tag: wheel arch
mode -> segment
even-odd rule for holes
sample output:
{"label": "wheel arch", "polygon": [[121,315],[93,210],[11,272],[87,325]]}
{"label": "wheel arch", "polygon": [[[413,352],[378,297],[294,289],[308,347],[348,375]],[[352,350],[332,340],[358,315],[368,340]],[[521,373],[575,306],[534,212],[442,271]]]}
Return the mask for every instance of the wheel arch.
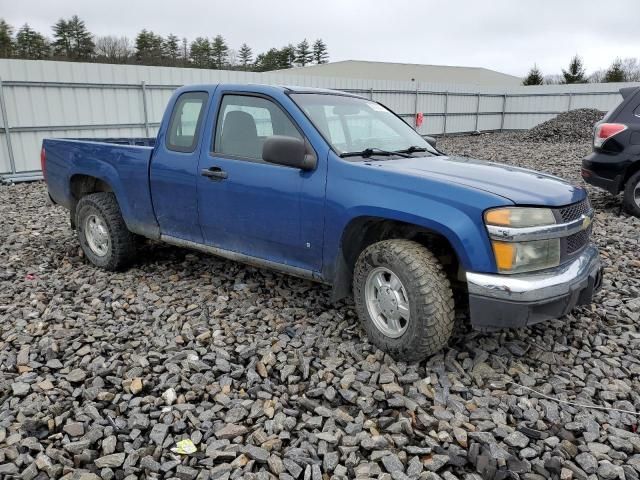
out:
{"label": "wheel arch", "polygon": [[451,279],[457,278],[459,270],[464,267],[465,262],[452,243],[444,234],[434,229],[413,223],[376,216],[359,216],[351,220],[344,229],[341,238],[332,283],[332,300],[336,301],[350,294],[354,267],[359,254],[370,245],[383,240],[394,239],[404,239],[416,241],[430,250],[440,261]]}
{"label": "wheel arch", "polygon": [[634,175],[638,172],[640,171],[640,158],[626,168],[625,174],[623,178],[622,187],[624,189],[628,180]]}
{"label": "wheel arch", "polygon": [[69,180],[69,191],[71,195],[71,200],[70,211],[72,228],[76,228],[76,224],[75,214],[77,205],[81,198],[89,194],[103,192],[110,192],[115,194],[115,191],[109,182],[101,178],[92,175],[77,173],[71,176]]}

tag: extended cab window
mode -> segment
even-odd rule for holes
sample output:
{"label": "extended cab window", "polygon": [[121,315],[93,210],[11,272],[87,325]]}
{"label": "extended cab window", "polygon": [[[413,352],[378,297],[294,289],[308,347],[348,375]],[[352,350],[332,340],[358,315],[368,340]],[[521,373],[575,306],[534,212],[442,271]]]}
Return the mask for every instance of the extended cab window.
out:
{"label": "extended cab window", "polygon": [[205,92],[188,92],[181,95],[176,102],[170,121],[167,137],[167,148],[171,150],[182,152],[193,152],[198,142],[198,135],[204,110],[203,106],[207,102],[208,94]]}
{"label": "extended cab window", "polygon": [[219,111],[214,143],[214,151],[220,154],[256,160],[262,158],[262,146],[267,138],[274,135],[288,136],[302,139],[301,135],[292,122],[277,104],[272,101],[262,97],[228,94],[223,97]]}

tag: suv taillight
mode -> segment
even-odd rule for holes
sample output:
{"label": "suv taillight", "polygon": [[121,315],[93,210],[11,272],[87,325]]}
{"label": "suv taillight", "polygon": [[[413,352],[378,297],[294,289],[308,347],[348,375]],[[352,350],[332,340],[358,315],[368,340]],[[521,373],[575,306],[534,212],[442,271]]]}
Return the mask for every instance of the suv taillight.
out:
{"label": "suv taillight", "polygon": [[43,176],[43,177],[46,181],[46,152],[44,147],[42,147],[41,152],[41,156],[40,161],[41,159],[41,168]]}
{"label": "suv taillight", "polygon": [[602,123],[596,125],[594,135],[594,147],[600,148],[607,140],[618,134],[622,132],[628,128],[626,125],[617,123]]}

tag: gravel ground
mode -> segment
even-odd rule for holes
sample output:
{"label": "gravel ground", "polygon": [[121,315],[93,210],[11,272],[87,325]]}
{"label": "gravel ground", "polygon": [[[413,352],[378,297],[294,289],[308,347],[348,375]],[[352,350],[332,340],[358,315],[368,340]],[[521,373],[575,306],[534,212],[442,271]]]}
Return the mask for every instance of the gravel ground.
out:
{"label": "gravel ground", "polygon": [[[559,320],[521,330],[490,334],[460,333],[445,351],[419,364],[398,363],[371,346],[356,322],[352,304],[330,305],[328,287],[163,245],[149,244],[134,267],[124,273],[105,273],[84,262],[64,210],[46,205],[42,183],[0,187],[0,477],[97,479],[176,478],[183,480],[214,478],[377,478],[469,479],[638,479],[640,470],[640,437],[636,434],[637,416],[617,411],[582,408],[541,397],[523,385],[554,399],[640,412],[640,279],[639,220],[620,213],[618,200],[596,190],[590,191],[597,212],[595,234],[606,268],[604,287],[593,304]],[[493,134],[440,139],[442,150],[537,168],[579,182],[579,160],[589,149],[588,143],[526,143],[520,134]],[[191,439],[197,452],[183,455],[171,450],[182,439]]]}

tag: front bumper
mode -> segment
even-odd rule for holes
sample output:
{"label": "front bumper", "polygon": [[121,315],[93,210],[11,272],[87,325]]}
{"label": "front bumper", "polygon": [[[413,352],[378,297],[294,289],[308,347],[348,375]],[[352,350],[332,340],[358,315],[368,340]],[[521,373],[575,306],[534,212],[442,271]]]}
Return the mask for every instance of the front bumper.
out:
{"label": "front bumper", "polygon": [[597,248],[590,243],[578,258],[567,264],[540,272],[510,275],[489,274],[469,272],[466,274],[469,294],[469,304],[472,324],[475,329],[489,331],[505,328],[522,327],[565,315],[576,306],[591,303],[593,294],[600,286],[602,278],[602,269]]}

